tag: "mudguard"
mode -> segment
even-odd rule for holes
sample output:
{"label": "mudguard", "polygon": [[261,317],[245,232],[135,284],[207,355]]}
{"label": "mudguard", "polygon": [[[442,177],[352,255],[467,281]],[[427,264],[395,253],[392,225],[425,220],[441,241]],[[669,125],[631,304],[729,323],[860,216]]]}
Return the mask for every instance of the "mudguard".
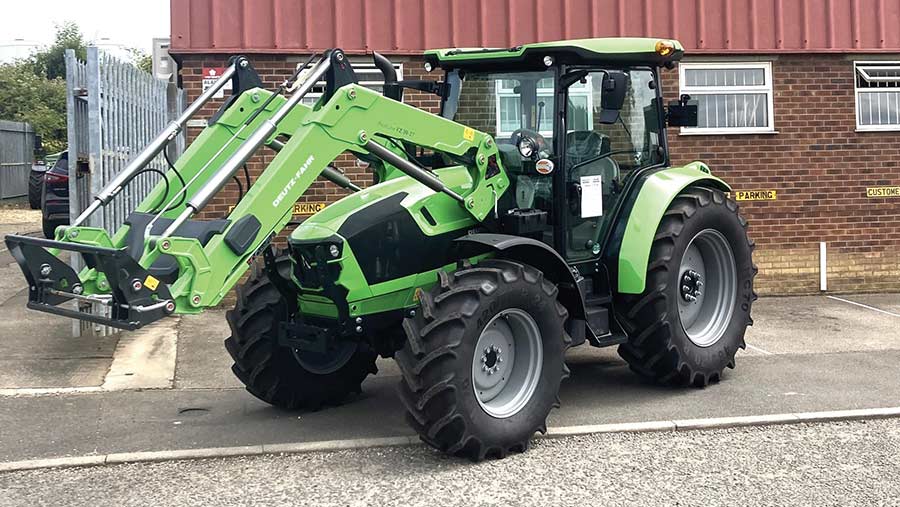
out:
{"label": "mudguard", "polygon": [[725,182],[711,174],[709,168],[701,162],[693,162],[684,166],[661,170],[648,176],[641,188],[627,221],[618,255],[618,276],[617,287],[619,293],[640,294],[645,290],[646,276],[651,246],[659,224],[668,207],[678,194],[688,186],[697,185],[716,188],[729,193],[731,189]]}
{"label": "mudguard", "polygon": [[542,271],[547,278],[558,285],[559,292],[558,300],[568,309],[570,318],[579,319],[585,319],[585,310],[583,298],[577,287],[577,283],[573,274],[567,263],[554,249],[542,242],[529,238],[504,234],[482,233],[466,235],[457,239],[456,244],[474,246],[476,251],[462,256],[468,257],[483,251],[492,251],[497,253],[499,257],[528,264]]}

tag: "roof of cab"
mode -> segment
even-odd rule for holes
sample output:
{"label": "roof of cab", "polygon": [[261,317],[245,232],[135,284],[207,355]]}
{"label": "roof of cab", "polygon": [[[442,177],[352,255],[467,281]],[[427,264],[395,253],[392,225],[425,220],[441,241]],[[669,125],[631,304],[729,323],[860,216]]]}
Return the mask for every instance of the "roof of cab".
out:
{"label": "roof of cab", "polygon": [[[680,60],[684,50],[680,42],[669,39],[647,38],[593,38],[532,43],[509,48],[450,48],[429,50],[424,53],[425,60],[434,66],[449,69],[461,68],[476,70],[488,70],[508,68],[525,68],[545,66],[543,60],[545,56],[553,57],[555,63],[572,65],[627,64],[662,65]],[[668,54],[664,55],[657,51],[657,45],[661,42],[671,44],[675,49]]]}

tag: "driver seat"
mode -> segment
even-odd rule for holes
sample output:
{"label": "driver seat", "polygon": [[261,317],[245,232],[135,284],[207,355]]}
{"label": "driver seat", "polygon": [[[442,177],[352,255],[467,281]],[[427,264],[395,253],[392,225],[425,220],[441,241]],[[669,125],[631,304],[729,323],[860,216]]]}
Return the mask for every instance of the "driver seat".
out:
{"label": "driver seat", "polygon": [[[610,152],[611,144],[608,136],[594,131],[573,131],[566,134],[566,166],[571,167]],[[600,175],[602,179],[602,186],[604,195],[612,194],[613,184],[619,177],[619,166],[612,158],[607,157],[582,166],[568,173],[567,180],[578,184],[581,176],[593,176]]]}

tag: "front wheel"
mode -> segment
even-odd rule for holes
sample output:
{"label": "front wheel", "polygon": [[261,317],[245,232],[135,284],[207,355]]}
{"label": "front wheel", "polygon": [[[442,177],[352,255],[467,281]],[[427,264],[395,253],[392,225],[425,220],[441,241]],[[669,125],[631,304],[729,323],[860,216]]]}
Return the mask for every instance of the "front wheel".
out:
{"label": "front wheel", "polygon": [[753,290],[753,279],[757,271],[752,261],[753,243],[747,232],[747,222],[740,214],[736,203],[717,189],[691,187],[679,194],[669,207],[658,227],[651,250],[645,292],[639,296],[617,295],[617,305],[622,314],[620,319],[631,339],[619,347],[619,353],[638,374],[655,381],[701,387],[719,381],[725,367],[734,368],[737,349],[745,347],[744,336],[746,327],[752,324],[751,307],[756,296]]}
{"label": "front wheel", "polygon": [[536,431],[546,432],[546,419],[551,409],[559,405],[558,394],[561,381],[569,375],[563,356],[571,341],[563,329],[568,311],[556,301],[557,288],[543,277],[541,272],[529,266],[504,260],[486,260],[473,267],[464,268],[452,274],[441,273],[438,284],[429,292],[420,292],[420,305],[415,316],[404,321],[407,343],[395,356],[402,373],[400,393],[410,424],[425,442],[447,453],[479,460],[489,457],[503,457],[512,451],[524,451]]}
{"label": "front wheel", "polygon": [[[235,362],[231,369],[250,393],[269,404],[282,408],[317,410],[323,406],[340,404],[348,395],[361,392],[361,384],[368,375],[376,373],[376,354],[368,344],[363,342],[338,342],[322,354],[293,349],[278,345],[277,338],[279,324],[286,318],[285,305],[279,292],[257,261],[247,282],[237,289],[237,306],[226,315],[232,334],[225,341],[225,347]],[[290,258],[282,253],[276,260],[277,269],[286,277],[290,272]]]}

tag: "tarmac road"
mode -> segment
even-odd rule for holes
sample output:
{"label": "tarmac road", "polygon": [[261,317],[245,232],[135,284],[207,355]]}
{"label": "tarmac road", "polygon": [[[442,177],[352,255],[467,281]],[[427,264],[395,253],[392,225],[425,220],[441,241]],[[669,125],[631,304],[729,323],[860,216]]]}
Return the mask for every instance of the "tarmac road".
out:
{"label": "tarmac road", "polygon": [[0,474],[0,505],[20,506],[51,505],[123,506],[128,505],[197,505],[434,506],[439,505],[482,506],[706,505],[750,506],[763,505],[900,506],[900,419],[875,421],[814,424],[675,433],[610,434],[537,441],[528,453],[476,464],[443,456],[423,446],[273,456],[18,472]]}

